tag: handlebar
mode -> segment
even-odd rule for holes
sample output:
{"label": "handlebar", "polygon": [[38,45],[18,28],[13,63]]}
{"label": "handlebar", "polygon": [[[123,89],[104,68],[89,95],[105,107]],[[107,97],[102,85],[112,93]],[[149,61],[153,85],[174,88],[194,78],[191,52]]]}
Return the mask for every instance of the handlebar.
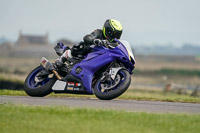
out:
{"label": "handlebar", "polygon": [[95,45],[100,46],[104,46],[108,48],[113,48],[117,46],[117,43],[112,43],[107,40],[94,39],[96,40],[93,41]]}

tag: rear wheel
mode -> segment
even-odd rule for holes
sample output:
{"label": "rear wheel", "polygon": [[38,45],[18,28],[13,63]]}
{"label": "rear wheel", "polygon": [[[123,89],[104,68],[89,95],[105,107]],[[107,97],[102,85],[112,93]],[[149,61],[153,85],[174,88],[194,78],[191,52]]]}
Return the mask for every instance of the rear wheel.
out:
{"label": "rear wheel", "polygon": [[121,70],[119,70],[114,80],[106,80],[106,81],[100,77],[97,81],[94,88],[94,92],[96,96],[97,97],[102,100],[110,100],[115,98],[119,96],[125,92],[128,88],[131,82],[131,77],[128,71],[123,69]]}
{"label": "rear wheel", "polygon": [[56,80],[55,76],[51,76],[51,77],[47,75],[47,76],[38,79],[37,77],[39,73],[43,70],[45,69],[41,66],[39,66],[36,68],[31,72],[30,73],[27,77],[24,84],[24,89],[26,93],[30,96],[41,97],[45,96],[51,93],[52,91],[52,87],[57,79]]}

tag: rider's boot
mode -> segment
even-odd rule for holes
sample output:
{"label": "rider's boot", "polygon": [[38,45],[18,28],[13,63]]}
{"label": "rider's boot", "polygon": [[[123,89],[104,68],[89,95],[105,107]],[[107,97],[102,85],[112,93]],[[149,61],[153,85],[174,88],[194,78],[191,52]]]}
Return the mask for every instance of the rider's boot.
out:
{"label": "rider's boot", "polygon": [[66,60],[73,57],[71,54],[71,50],[69,49],[65,51],[55,62],[56,67],[61,68],[63,66],[64,62],[68,61]]}

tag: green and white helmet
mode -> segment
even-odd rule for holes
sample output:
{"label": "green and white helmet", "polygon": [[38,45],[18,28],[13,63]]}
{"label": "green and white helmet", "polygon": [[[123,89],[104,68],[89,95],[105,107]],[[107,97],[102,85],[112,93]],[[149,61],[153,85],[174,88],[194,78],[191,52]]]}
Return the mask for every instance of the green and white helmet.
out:
{"label": "green and white helmet", "polygon": [[122,27],[121,23],[117,20],[113,19],[108,19],[104,24],[103,29],[103,33],[104,37],[110,41],[111,43],[115,38],[120,39],[122,32]]}

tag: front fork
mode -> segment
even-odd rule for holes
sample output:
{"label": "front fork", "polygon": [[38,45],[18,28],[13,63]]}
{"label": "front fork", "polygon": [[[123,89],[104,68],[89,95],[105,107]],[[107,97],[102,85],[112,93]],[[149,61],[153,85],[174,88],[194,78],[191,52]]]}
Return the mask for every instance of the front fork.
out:
{"label": "front fork", "polygon": [[103,73],[102,78],[101,76],[101,80],[109,80],[107,79],[114,80],[115,79],[119,70],[124,69],[124,67],[123,67],[119,64],[116,62],[112,62]]}
{"label": "front fork", "polygon": [[59,73],[55,70],[52,70],[52,71],[55,75],[58,80],[61,80],[62,78]]}

